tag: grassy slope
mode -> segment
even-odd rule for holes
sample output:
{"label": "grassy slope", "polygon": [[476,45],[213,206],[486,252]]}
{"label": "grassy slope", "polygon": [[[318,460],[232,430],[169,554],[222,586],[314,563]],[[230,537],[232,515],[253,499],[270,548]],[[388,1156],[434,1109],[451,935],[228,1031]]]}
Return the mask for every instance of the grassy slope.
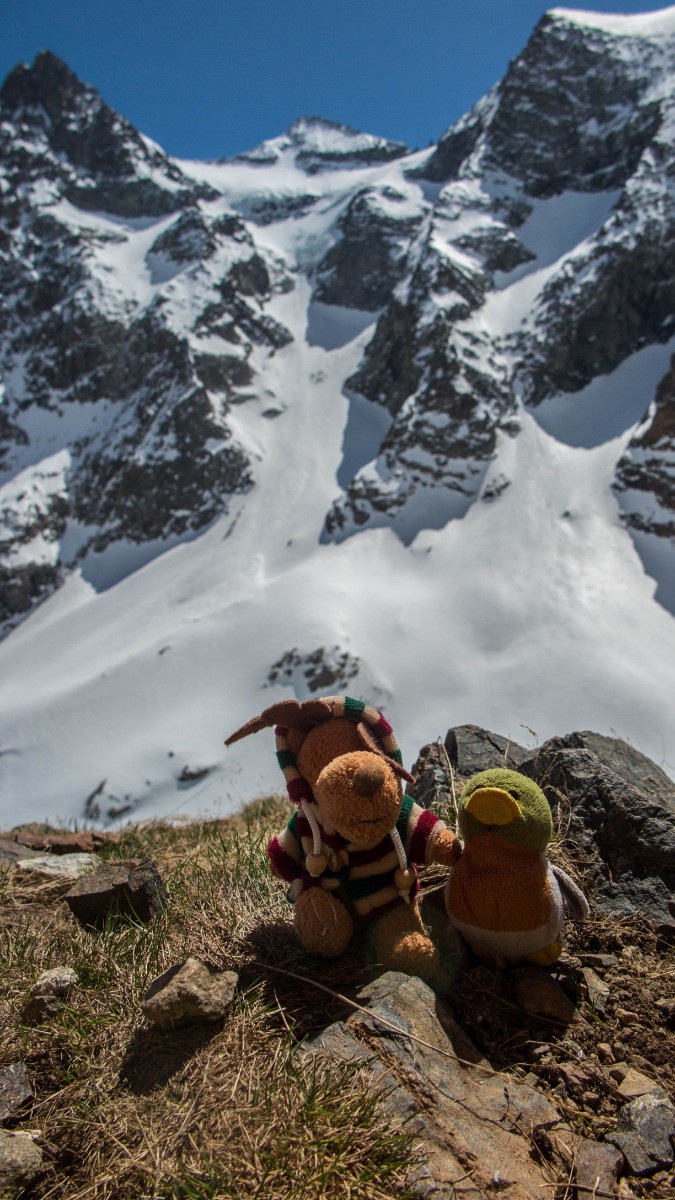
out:
{"label": "grassy slope", "polygon": [[[41,1129],[46,1169],[26,1197],[105,1200],[259,1198],[406,1200],[404,1181],[416,1152],[404,1130],[391,1128],[378,1099],[354,1070],[337,1066],[300,1065],[293,1051],[304,1036],[347,1014],[347,1007],[329,991],[351,994],[369,978],[358,946],[335,965],[306,956],[295,939],[283,887],[268,874],[266,840],[288,817],[288,800],[273,796],[224,821],[173,826],[161,823],[129,827],[104,857],[154,857],[169,888],[170,904],[164,915],[147,927],[117,917],[98,933],[81,930],[61,900],[63,886],[22,879],[18,872],[0,873],[0,965],[5,985],[0,1000],[0,1025],[9,1031],[0,1048],[0,1065],[22,1059],[28,1064],[37,1101],[15,1125]],[[589,922],[568,928],[570,952],[597,951],[616,954],[616,963],[603,974],[612,992],[606,1014],[597,1013],[579,991],[580,971],[573,967],[564,987],[578,998],[582,1020],[567,1030],[528,1016],[514,1001],[512,973],[469,962],[459,967],[451,992],[456,1016],[497,1068],[539,1080],[580,1136],[599,1139],[614,1126],[622,1101],[594,1051],[602,1041],[675,1094],[672,1030],[675,1008],[675,951],[659,942],[651,926],[638,918],[610,921],[592,913]],[[139,999],[151,978],[191,954],[240,974],[236,1003],[224,1025],[165,1034],[150,1028],[138,1008]],[[81,979],[64,1010],[49,1024],[33,1030],[21,1025],[17,1016],[39,972],[58,965],[74,966]],[[584,864],[566,837],[564,813],[549,854],[583,883]],[[632,1181],[624,1196],[671,1197],[675,1178],[667,1172],[653,1180]],[[319,980],[329,992],[296,982],[284,970]],[[576,1086],[568,1068],[582,1060],[584,1079]],[[638,1013],[639,1023],[623,1027],[621,1008]],[[444,872],[431,868],[424,882],[439,882]],[[531,1148],[544,1163],[546,1146]],[[570,1194],[565,1182],[551,1197]],[[543,1050],[530,1062],[532,1042]]]}
{"label": "grassy slope", "polygon": [[[31,1197],[106,1198],[159,1197],[201,1200],[230,1197],[405,1197],[404,1177],[411,1160],[410,1140],[379,1117],[379,1099],[365,1088],[358,1074],[342,1067],[300,1066],[293,1053],[299,1038],[344,1012],[340,1002],[271,971],[274,966],[310,973],[315,967],[295,942],[283,890],[269,875],[264,849],[269,833],[287,818],[287,801],[271,798],[234,818],[216,823],[132,828],[104,853],[106,857],[153,856],[171,893],[167,912],[147,927],[117,917],[98,933],[79,929],[60,897],[62,886],[22,881],[15,872],[5,874],[0,919],[0,961],[5,985],[0,1003],[0,1023],[9,1031],[0,1048],[0,1065],[21,1059],[27,1062],[37,1097],[27,1125],[42,1130],[47,1170],[28,1193]],[[231,1016],[221,1025],[165,1034],[151,1028],[138,1010],[139,999],[151,978],[190,954],[240,973],[240,986]],[[81,979],[63,1011],[49,1024],[33,1029],[21,1026],[17,1018],[31,984],[42,970],[58,965],[72,965]],[[356,956],[336,967],[320,964],[322,982],[341,990],[366,980]]]}

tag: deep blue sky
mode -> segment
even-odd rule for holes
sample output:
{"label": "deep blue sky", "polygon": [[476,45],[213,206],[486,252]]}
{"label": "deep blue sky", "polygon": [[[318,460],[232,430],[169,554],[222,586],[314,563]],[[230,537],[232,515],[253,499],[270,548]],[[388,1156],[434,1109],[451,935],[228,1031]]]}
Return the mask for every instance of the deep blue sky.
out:
{"label": "deep blue sky", "polygon": [[[540,16],[552,6],[532,0],[105,0],[0,0],[0,78],[45,47],[60,55],[83,80],[94,85],[114,108],[168,151],[180,157],[209,158],[236,154],[280,133],[299,115],[318,115],[421,148],[434,141],[502,76],[510,60],[522,48]],[[596,11],[630,13],[651,11],[664,5],[626,0],[596,0],[585,7]]]}

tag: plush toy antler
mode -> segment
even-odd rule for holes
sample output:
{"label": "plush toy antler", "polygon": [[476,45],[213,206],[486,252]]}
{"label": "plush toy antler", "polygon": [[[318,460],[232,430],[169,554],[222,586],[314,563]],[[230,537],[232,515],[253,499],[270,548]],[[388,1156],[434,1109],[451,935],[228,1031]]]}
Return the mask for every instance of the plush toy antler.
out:
{"label": "plush toy antler", "polygon": [[329,705],[323,700],[312,700],[300,703],[292,698],[277,703],[264,710],[260,715],[253,718],[226,739],[225,743],[228,747],[239,740],[264,729],[278,725],[299,730],[308,730],[318,724],[330,719],[333,714]]}

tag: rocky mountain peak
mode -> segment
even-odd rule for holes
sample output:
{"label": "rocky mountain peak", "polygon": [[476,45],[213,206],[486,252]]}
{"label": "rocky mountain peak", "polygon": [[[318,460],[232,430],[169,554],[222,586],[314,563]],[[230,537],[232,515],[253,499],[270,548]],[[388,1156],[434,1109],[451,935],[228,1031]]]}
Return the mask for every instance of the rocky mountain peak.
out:
{"label": "rocky mountain peak", "polygon": [[284,152],[291,151],[296,164],[310,175],[328,169],[356,167],[391,161],[407,154],[408,150],[405,144],[357,131],[349,126],[317,116],[304,116],[296,120],[282,136],[268,140],[253,150],[239,156],[240,160],[256,163],[263,165],[275,162]]}
{"label": "rocky mountain peak", "polygon": [[46,50],[37,56],[32,67],[22,64],[10,74],[0,92],[0,115],[3,119],[0,154],[14,191],[30,179],[47,178],[59,185],[67,198],[80,207],[133,217],[177,211],[185,202],[212,194],[203,184],[197,187],[162,150],[140,134],[130,123],[106,104],[95,88],[85,84],[55,55]]}

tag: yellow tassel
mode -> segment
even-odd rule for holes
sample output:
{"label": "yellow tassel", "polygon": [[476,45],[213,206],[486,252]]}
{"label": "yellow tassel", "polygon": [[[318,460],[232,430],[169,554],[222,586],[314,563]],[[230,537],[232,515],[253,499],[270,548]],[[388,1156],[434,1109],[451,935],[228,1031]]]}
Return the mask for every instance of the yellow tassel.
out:
{"label": "yellow tassel", "polygon": [[323,851],[317,855],[313,853],[309,853],[306,858],[306,867],[310,875],[316,878],[322,875],[326,869],[328,864],[327,856]]}
{"label": "yellow tassel", "polygon": [[408,892],[413,885],[414,879],[414,873],[408,868],[404,869],[398,868],[394,875],[394,884],[399,891],[404,892]]}

